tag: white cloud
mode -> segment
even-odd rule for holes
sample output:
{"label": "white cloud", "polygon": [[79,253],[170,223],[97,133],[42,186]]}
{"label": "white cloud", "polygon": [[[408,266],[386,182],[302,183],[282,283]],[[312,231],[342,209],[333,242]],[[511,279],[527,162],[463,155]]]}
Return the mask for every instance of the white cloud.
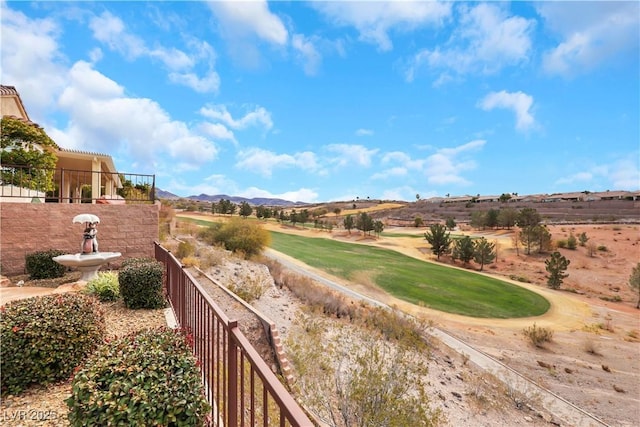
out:
{"label": "white cloud", "polygon": [[225,105],[209,105],[200,109],[200,114],[208,118],[217,122],[221,122],[232,128],[241,130],[253,126],[262,125],[266,130],[270,130],[273,126],[271,115],[265,108],[257,106],[242,117],[238,119],[234,119]]}
{"label": "white cloud", "polygon": [[403,167],[393,167],[374,174],[371,177],[372,180],[384,180],[390,178],[394,178],[407,176],[408,172],[407,168]]}
{"label": "white cloud", "polygon": [[251,34],[256,36],[265,41],[278,45],[286,45],[288,38],[288,33],[280,18],[269,11],[267,0],[255,0],[253,1],[213,1],[208,3],[210,8],[220,21],[220,23],[226,35],[233,37],[243,37]]}
{"label": "white cloud", "polygon": [[618,159],[610,163],[598,164],[592,164],[583,170],[558,179],[555,183],[557,185],[574,185],[589,186],[594,190],[606,190],[604,189],[636,191],[640,188],[640,168],[638,162],[638,152],[634,152],[626,156]]}
{"label": "white cloud", "polygon": [[449,2],[423,1],[391,1],[387,2],[379,1],[374,2],[342,1],[336,2],[315,2],[311,5],[324,15],[336,25],[341,26],[354,26],[359,33],[360,40],[377,45],[380,50],[385,51],[391,50],[393,46],[389,34],[392,30],[405,32],[429,25],[438,25],[451,14],[451,6]]}
{"label": "white cloud", "polygon": [[516,92],[507,92],[503,90],[499,92],[492,92],[485,96],[477,105],[487,112],[496,108],[503,108],[513,110],[516,116],[516,129],[520,131],[525,131],[535,126],[535,120],[530,110],[533,104],[533,97],[520,91]]}
{"label": "white cloud", "polygon": [[[148,47],[143,39],[127,31],[123,21],[118,17],[107,11],[92,18],[89,24],[95,38],[126,58],[132,61],[142,57],[147,57],[161,62],[169,71],[168,77],[171,82],[188,87],[199,93],[218,92],[220,85],[220,77],[214,69],[216,55],[212,47],[205,41],[192,39],[188,40],[189,54],[176,48],[168,48],[157,46],[152,48]],[[202,77],[198,76],[195,69],[201,62],[205,70]]]}
{"label": "white cloud", "polygon": [[318,193],[308,188],[301,188],[297,190],[289,191],[282,193],[274,193],[254,187],[250,187],[239,192],[238,195],[242,197],[250,198],[254,198],[258,197],[263,198],[277,198],[290,201],[298,202],[313,203],[318,201]]}
{"label": "white cloud", "polygon": [[516,16],[508,16],[505,10],[499,5],[483,3],[473,7],[463,5],[458,8],[460,15],[460,23],[445,48],[425,49],[420,51],[411,59],[405,72],[405,79],[412,82],[422,68],[437,69],[443,70],[434,84],[438,86],[454,79],[450,72],[459,75],[474,73],[492,74],[497,72],[506,66],[519,64],[527,61],[532,47],[531,35],[536,21]]}
{"label": "white cloud", "polygon": [[341,167],[353,164],[364,167],[370,167],[372,158],[379,150],[377,149],[368,149],[364,146],[360,145],[336,144],[331,144],[326,147],[327,151],[338,154],[338,156],[331,159],[330,162],[335,164]]}
{"label": "white cloud", "polygon": [[61,91],[65,84],[66,69],[58,63],[64,60],[59,48],[57,40],[60,30],[55,22],[50,19],[30,19],[20,12],[14,11],[8,8],[5,2],[0,2],[1,49],[0,74],[2,78],[2,84],[15,86],[19,92],[23,101],[27,105],[29,117],[42,125],[46,113],[53,107],[57,94]]}
{"label": "white cloud", "polygon": [[231,141],[235,143],[237,142],[233,133],[227,127],[222,124],[218,123],[212,123],[206,122],[199,125],[201,131],[206,134],[217,140],[227,140]]}
{"label": "white cloud", "polygon": [[275,169],[288,168],[295,167],[307,171],[315,171],[318,167],[315,153],[307,152],[296,153],[292,155],[288,154],[279,154],[266,150],[258,148],[250,148],[250,149],[239,152],[236,167],[253,172],[257,173],[266,177],[270,177]]}
{"label": "white cloud", "polygon": [[358,136],[370,136],[374,135],[374,131],[369,129],[359,128],[361,129],[357,129],[355,133],[357,137]]}
{"label": "white cloud", "polygon": [[639,41],[638,35],[640,24],[640,4],[636,2],[580,2],[579,13],[576,13],[576,4],[572,2],[541,2],[536,6],[540,15],[544,18],[546,27],[560,36],[562,40],[557,46],[545,52],[543,59],[543,67],[547,73],[569,76],[580,73],[593,68],[627,52],[635,53],[633,61],[637,61],[637,56]]}
{"label": "white cloud", "polygon": [[213,143],[189,129],[185,123],[171,120],[168,114],[155,102],[149,99],[127,97],[122,86],[92,68],[91,64],[79,60],[69,71],[69,84],[65,89],[59,99],[59,107],[70,115],[67,129],[55,129],[54,133],[63,147],[110,153],[117,152],[136,160],[140,169],[146,171],[153,170],[162,155],[168,153],[175,164],[170,167],[184,170],[194,168],[215,158],[218,151]]}
{"label": "white cloud", "polygon": [[315,45],[313,38],[308,38],[301,34],[295,34],[292,38],[292,46],[297,53],[298,60],[302,63],[305,74],[312,76],[316,74],[322,61],[322,57]]}
{"label": "white cloud", "polygon": [[484,147],[487,141],[481,140],[475,140],[457,147],[440,149],[435,153],[426,158],[424,164],[424,172],[427,177],[428,183],[436,185],[448,185],[452,184],[461,185],[468,185],[469,181],[462,177],[462,173],[466,171],[475,169],[476,165],[474,161],[463,156],[469,152],[476,151]]}

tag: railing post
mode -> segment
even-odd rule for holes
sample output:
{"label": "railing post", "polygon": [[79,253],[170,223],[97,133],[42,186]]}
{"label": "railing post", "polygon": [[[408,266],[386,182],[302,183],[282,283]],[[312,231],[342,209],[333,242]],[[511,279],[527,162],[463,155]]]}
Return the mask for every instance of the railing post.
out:
{"label": "railing post", "polygon": [[233,332],[237,327],[237,321],[229,321],[228,326],[228,361],[227,394],[228,398],[227,407],[228,413],[227,422],[227,426],[233,427],[238,426],[238,357],[237,346],[234,333]]}

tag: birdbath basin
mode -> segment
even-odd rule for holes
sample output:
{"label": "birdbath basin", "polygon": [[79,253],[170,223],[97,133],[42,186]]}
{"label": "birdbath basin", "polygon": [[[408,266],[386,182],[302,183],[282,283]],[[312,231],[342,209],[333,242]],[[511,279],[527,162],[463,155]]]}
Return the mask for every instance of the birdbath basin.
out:
{"label": "birdbath basin", "polygon": [[67,254],[54,257],[51,259],[64,266],[77,268],[81,273],[80,281],[84,281],[87,282],[97,276],[97,273],[101,266],[121,256],[121,252],[93,252],[95,253],[83,254],[79,253],[73,254]]}

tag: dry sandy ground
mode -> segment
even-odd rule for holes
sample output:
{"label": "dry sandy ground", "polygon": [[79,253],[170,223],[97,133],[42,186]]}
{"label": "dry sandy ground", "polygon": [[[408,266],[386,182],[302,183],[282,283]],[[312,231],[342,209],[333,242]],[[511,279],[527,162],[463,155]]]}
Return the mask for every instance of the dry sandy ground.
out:
{"label": "dry sandy ground", "polygon": [[[597,251],[593,258],[583,246],[575,250],[561,249],[562,254],[571,261],[562,290],[551,290],[546,287],[544,261],[548,255],[524,255],[522,249],[517,253],[513,247],[510,233],[502,231],[482,233],[490,240],[498,243],[498,261],[482,273],[495,275],[541,294],[551,302],[551,309],[540,317],[508,320],[470,318],[435,311],[399,301],[367,283],[351,283],[354,290],[400,308],[413,315],[433,321],[435,325],[501,361],[612,426],[634,426],[640,424],[640,311],[635,308],[638,296],[629,289],[628,280],[632,268],[640,259],[640,234],[638,225],[566,225],[549,227],[554,240],[567,238],[572,231],[576,236],[583,231],[599,246],[606,246],[607,251]],[[364,239],[356,231],[350,235],[341,229],[332,233],[271,224],[267,228],[314,237],[335,238],[389,248],[423,260],[434,261],[425,240],[413,238],[394,238]],[[522,329],[534,324],[554,330],[553,341],[541,349],[530,345],[523,336]],[[387,231],[423,234],[425,229],[403,229]],[[516,282],[509,279],[513,275],[526,278],[533,283]],[[621,302],[611,302],[600,298],[612,299],[620,297]]]}

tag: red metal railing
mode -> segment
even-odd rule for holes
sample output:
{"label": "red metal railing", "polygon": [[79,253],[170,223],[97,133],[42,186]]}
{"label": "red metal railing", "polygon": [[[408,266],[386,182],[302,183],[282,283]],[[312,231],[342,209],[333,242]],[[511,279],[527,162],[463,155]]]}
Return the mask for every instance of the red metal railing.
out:
{"label": "red metal railing", "polygon": [[166,276],[165,288],[178,325],[193,337],[193,352],[201,365],[206,396],[212,407],[212,425],[231,427],[238,426],[310,426],[314,425],[239,329],[236,321],[230,320],[190,273],[184,269],[180,262],[170,252],[155,242],[155,258],[164,263]]}

